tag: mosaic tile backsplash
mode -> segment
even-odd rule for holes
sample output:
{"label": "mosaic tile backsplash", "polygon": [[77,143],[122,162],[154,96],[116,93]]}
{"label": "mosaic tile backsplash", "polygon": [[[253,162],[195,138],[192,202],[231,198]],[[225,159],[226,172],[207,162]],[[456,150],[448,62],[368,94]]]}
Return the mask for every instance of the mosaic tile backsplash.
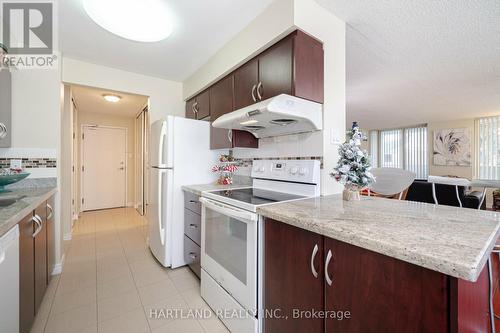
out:
{"label": "mosaic tile backsplash", "polygon": [[27,169],[34,168],[57,168],[57,158],[0,158],[0,168],[10,168],[10,160],[22,160],[22,167]]}
{"label": "mosaic tile backsplash", "polygon": [[321,169],[323,169],[323,157],[321,156],[310,156],[306,157],[281,157],[259,158],[235,158],[235,161],[239,162],[238,166],[243,167],[250,167],[253,165],[253,161],[256,160],[318,160],[320,161]]}

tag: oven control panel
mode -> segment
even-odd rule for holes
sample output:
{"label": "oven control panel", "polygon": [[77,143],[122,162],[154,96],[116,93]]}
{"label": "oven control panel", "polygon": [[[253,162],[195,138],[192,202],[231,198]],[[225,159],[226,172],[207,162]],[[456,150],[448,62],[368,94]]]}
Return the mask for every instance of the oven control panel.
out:
{"label": "oven control panel", "polygon": [[256,178],[274,180],[278,180],[314,184],[319,184],[320,178],[320,160],[254,160],[253,163],[252,174],[251,172],[252,178]]}

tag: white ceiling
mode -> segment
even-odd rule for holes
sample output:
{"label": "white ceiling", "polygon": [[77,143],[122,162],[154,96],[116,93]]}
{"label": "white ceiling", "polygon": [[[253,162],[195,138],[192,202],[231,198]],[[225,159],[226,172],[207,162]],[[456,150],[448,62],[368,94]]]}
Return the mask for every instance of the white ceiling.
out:
{"label": "white ceiling", "polygon": [[177,81],[183,81],[202,65],[221,47],[270,4],[272,0],[169,0],[165,0],[169,5],[175,18],[174,30],[171,36],[163,41],[155,43],[143,43],[130,41],[119,37],[105,30],[93,22],[84,11],[81,0],[65,0],[59,2],[59,35],[61,51],[67,56],[98,64]]}
{"label": "white ceiling", "polygon": [[[116,116],[131,117],[135,117],[142,109],[146,105],[148,98],[144,96],[137,95],[95,88],[74,85],[72,88],[73,97],[76,103],[78,111],[108,114]],[[121,100],[116,103],[107,102],[103,97],[104,94],[112,94],[120,96]]]}
{"label": "white ceiling", "polygon": [[377,1],[355,0],[316,0],[347,23],[347,96],[348,124],[356,119],[363,128],[385,128],[462,118],[468,118],[500,113],[500,0],[458,0],[452,1],[430,0],[393,0]]}

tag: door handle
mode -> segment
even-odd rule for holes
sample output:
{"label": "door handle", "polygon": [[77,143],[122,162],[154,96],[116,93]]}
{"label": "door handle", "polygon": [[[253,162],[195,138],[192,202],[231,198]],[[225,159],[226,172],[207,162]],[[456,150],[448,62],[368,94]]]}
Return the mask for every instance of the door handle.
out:
{"label": "door handle", "polygon": [[125,170],[125,168],[124,167],[120,167],[119,170]]}
{"label": "door handle", "polygon": [[332,282],[333,282],[329,275],[328,270],[329,265],[331,260],[333,256],[331,250],[329,250],[327,256],[325,263],[325,277],[326,281],[329,286],[332,286]]}
{"label": "door handle", "polygon": [[34,221],[37,225],[37,227],[35,231],[32,236],[34,238],[41,232],[43,228],[42,221],[38,215],[34,215],[31,220],[32,222]]}
{"label": "door handle", "polygon": [[198,255],[197,257],[196,253],[192,252],[189,253],[190,258],[194,260],[197,259]]}
{"label": "door handle", "polygon": [[49,210],[49,215],[48,213],[47,220],[48,220],[52,219],[53,215],[53,209],[51,205],[47,203],[46,205],[48,210]]}
{"label": "door handle", "polygon": [[261,89],[263,89],[263,85],[262,82],[259,82],[257,86],[256,92],[257,92],[258,99],[261,100],[262,100],[263,95],[263,91],[261,94]]}
{"label": "door handle", "polygon": [[255,96],[256,85],[254,84],[252,88],[252,92],[251,95],[252,93],[252,98],[255,103],[257,100],[257,98]]}
{"label": "door handle", "polygon": [[318,273],[316,270],[314,265],[314,261],[319,249],[317,244],[315,244],[315,245],[312,252],[310,261],[311,271],[314,278],[318,278]]}
{"label": "door handle", "polygon": [[198,225],[194,224],[190,224],[189,227],[193,229],[197,229],[198,227]]}

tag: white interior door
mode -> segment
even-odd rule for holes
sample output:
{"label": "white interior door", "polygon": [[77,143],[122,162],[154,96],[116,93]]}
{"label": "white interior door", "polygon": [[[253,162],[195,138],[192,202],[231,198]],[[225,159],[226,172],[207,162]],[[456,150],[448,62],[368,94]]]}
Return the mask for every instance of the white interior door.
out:
{"label": "white interior door", "polygon": [[118,128],[87,126],[83,126],[82,155],[82,182],[83,186],[82,205],[84,211],[120,207],[126,206],[126,148],[127,137],[126,129]]}

